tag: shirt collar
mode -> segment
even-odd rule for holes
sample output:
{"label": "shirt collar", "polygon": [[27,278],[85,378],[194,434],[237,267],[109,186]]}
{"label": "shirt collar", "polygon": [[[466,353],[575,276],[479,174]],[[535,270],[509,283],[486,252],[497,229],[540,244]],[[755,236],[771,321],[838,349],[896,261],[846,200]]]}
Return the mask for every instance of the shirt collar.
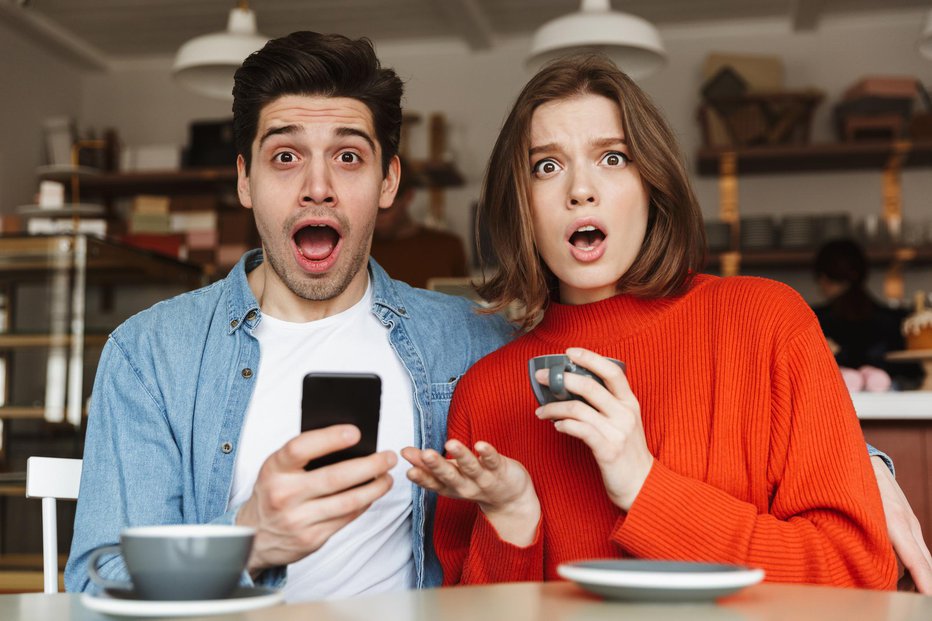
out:
{"label": "shirt collar", "polygon": [[[253,249],[243,255],[226,279],[229,290],[228,321],[229,325],[228,333],[232,334],[244,324],[254,327],[259,317],[260,308],[247,280],[247,274],[264,262],[261,249]],[[370,258],[369,264],[372,292],[372,311],[384,319],[382,309],[403,317],[407,315],[407,310],[403,304],[396,283],[374,259]]]}

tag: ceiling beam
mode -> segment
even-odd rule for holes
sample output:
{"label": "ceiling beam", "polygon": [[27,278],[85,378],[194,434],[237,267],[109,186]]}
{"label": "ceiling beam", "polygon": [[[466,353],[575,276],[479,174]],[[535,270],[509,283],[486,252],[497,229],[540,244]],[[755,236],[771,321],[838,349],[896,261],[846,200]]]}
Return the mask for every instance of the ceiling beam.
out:
{"label": "ceiling beam", "polygon": [[826,1],[827,0],[793,0],[791,7],[791,19],[793,32],[811,32],[817,29]]}
{"label": "ceiling beam", "polygon": [[477,0],[439,0],[437,4],[449,23],[468,44],[472,50],[482,50],[492,48],[492,28],[487,16],[479,4]]}
{"label": "ceiling beam", "polygon": [[36,41],[41,46],[67,61],[93,71],[105,71],[110,69],[110,61],[103,52],[45,17],[34,12],[22,3],[8,0],[0,0],[0,19],[13,29]]}

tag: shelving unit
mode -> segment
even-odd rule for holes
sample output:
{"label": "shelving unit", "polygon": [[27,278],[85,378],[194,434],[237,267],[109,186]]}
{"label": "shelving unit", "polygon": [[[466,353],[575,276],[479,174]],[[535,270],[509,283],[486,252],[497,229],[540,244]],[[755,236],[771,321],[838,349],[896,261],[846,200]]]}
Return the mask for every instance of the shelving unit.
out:
{"label": "shelving unit", "polygon": [[[698,174],[705,176],[719,176],[720,219],[731,225],[731,242],[729,250],[710,256],[709,267],[718,267],[725,276],[739,273],[742,267],[810,267],[814,258],[814,250],[780,249],[750,251],[740,248],[738,190],[740,176],[797,173],[817,173],[830,171],[875,170],[883,173],[881,218],[892,228],[902,225],[901,172],[903,168],[932,166],[932,141],[903,141],[892,141],[799,145],[775,145],[727,148],[702,148],[698,151],[696,163]],[[873,263],[887,266],[887,272],[884,286],[887,297],[902,299],[905,295],[901,269],[906,265],[932,265],[932,243],[921,246],[905,247],[867,248],[868,256]]]}
{"label": "shelving unit", "polygon": [[[76,235],[0,236],[0,285],[5,301],[4,332],[0,333],[0,355],[5,367],[4,389],[0,399],[0,419],[44,418],[50,422],[62,422],[63,395],[67,395],[67,420],[73,425],[80,426],[86,396],[82,380],[84,347],[102,347],[106,340],[106,334],[98,333],[85,334],[85,289],[93,285],[117,286],[122,283],[169,284],[184,289],[196,288],[204,282],[200,269],[195,266],[91,236]],[[13,372],[12,353],[28,349],[47,349],[49,353],[47,396],[56,395],[57,405],[47,403],[43,406],[19,403],[11,390]],[[50,292],[50,325],[47,333],[23,332],[17,329],[16,304],[17,289],[24,284],[48,281]],[[68,381],[65,386],[54,387],[56,382]]]}

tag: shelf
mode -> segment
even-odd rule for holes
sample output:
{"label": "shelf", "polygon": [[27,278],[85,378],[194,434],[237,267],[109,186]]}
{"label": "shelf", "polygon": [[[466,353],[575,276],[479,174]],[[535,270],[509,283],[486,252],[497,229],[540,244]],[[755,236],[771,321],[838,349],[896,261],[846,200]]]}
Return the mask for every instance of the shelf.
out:
{"label": "shelf", "polygon": [[62,165],[45,165],[37,167],[36,172],[37,176],[43,180],[50,180],[62,182],[70,181],[76,177],[82,180],[102,174],[102,171],[98,168],[84,166]]}
{"label": "shelf", "polygon": [[[816,249],[780,249],[758,250],[744,250],[740,252],[742,268],[811,268],[815,260]],[[898,261],[912,265],[932,265],[932,245],[916,248],[871,249],[867,251],[867,256],[870,263],[876,265],[886,265]],[[719,268],[721,253],[709,251],[706,268]]]}
{"label": "shelf", "polygon": [[[161,255],[92,236],[87,236],[87,266],[88,280],[95,283],[107,283],[128,282],[142,284],[181,284],[193,289],[203,284],[203,275],[199,266],[172,259]],[[64,262],[67,267],[71,265],[74,235],[40,235],[28,236],[18,235],[14,236],[0,236],[0,280],[10,280],[19,281],[25,278],[43,279],[48,277],[48,272]]]}
{"label": "shelf", "polygon": [[[697,172],[703,176],[719,176],[720,160],[725,153],[734,153],[737,157],[737,175],[838,171],[871,169],[882,170],[895,154],[898,142],[879,142],[826,143],[803,145],[773,145],[753,147],[725,148],[699,148],[697,160]],[[902,165],[906,167],[932,166],[932,141],[925,140],[911,143]]]}
{"label": "shelf", "polygon": [[204,168],[158,171],[111,173],[104,173],[81,180],[81,192],[89,194],[101,194],[107,196],[129,196],[139,194],[190,194],[215,193],[219,190],[235,191],[237,175],[235,167]]}
{"label": "shelf", "polygon": [[[11,405],[9,406],[0,406],[0,420],[13,420],[17,419],[24,420],[45,420],[45,406],[23,406]],[[87,409],[82,409],[82,417],[87,418]],[[66,420],[56,424],[68,425]]]}
{"label": "shelf", "polygon": [[[67,334],[56,336],[49,334],[24,334],[2,333],[0,337],[0,350],[52,347],[67,347],[71,345],[72,337]],[[84,344],[90,346],[103,346],[107,340],[109,334],[95,333],[93,334],[85,334]]]}

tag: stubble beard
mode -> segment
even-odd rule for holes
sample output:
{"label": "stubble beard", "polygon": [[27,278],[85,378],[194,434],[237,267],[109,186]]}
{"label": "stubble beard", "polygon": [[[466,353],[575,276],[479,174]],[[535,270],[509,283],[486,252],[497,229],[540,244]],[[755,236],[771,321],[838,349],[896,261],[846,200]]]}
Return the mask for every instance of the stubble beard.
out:
{"label": "stubble beard", "polygon": [[[374,220],[366,223],[364,234],[358,246],[353,248],[344,245],[341,249],[341,255],[350,252],[349,257],[341,256],[335,266],[326,273],[316,276],[308,274],[295,266],[290,243],[282,244],[274,250],[263,240],[263,249],[265,258],[277,276],[294,295],[309,301],[325,301],[337,297],[344,292],[361,269],[365,269],[368,261],[368,247],[363,240],[371,240],[374,228]],[[344,219],[340,224],[344,234],[344,242],[350,237],[351,229]],[[285,227],[283,239],[287,239],[291,229],[291,224]]]}

